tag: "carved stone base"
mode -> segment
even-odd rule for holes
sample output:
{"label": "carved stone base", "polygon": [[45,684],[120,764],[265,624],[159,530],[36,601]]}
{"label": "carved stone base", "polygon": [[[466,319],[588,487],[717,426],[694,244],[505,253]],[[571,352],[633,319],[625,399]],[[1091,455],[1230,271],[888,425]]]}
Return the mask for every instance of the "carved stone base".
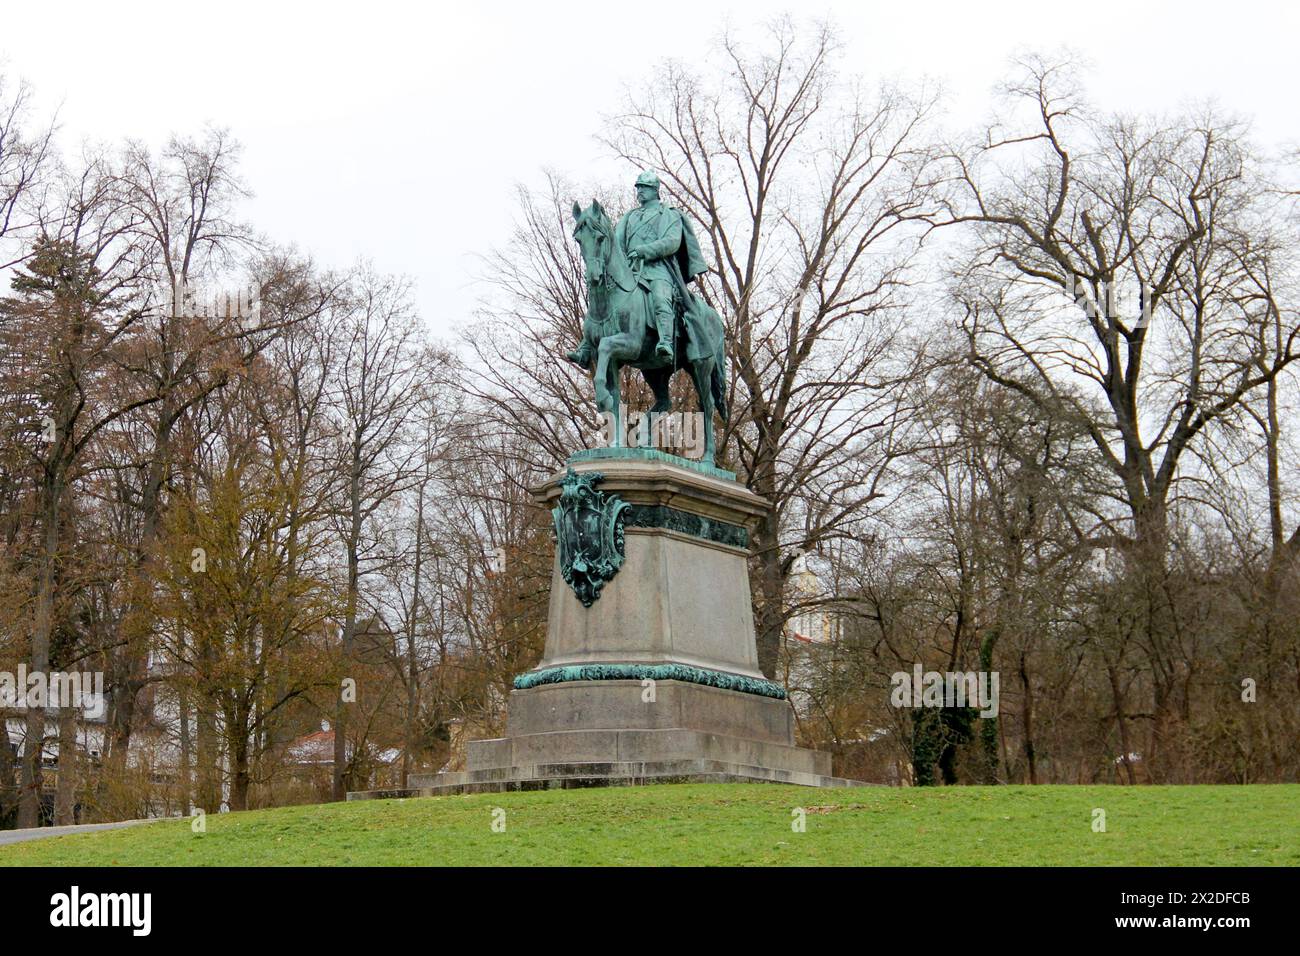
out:
{"label": "carved stone base", "polygon": [[511,693],[507,737],[468,743],[468,771],[498,770],[556,764],[654,762],[702,759],[821,776],[831,775],[831,755],[795,746],[793,716],[789,703],[756,695],[673,681],[658,682],[652,689],[632,680],[559,684]]}
{"label": "carved stone base", "polygon": [[[656,681],[652,691],[638,681],[584,681],[540,686],[510,693],[506,735],[510,737],[579,731],[666,730],[673,729],[702,731],[791,746],[795,739],[794,714],[787,701],[675,680]],[[475,761],[474,742],[470,744],[469,769],[502,764]],[[614,754],[598,754],[592,759],[616,759]]]}
{"label": "carved stone base", "polygon": [[[536,670],[572,664],[624,662],[677,663],[760,679],[748,575],[749,536],[752,525],[768,506],[764,500],[741,485],[695,463],[661,454],[656,458],[628,449],[603,449],[619,456],[583,457],[570,465],[579,476],[599,471],[598,491],[627,503],[621,514],[626,554],[620,568],[590,607],[585,606],[565,580],[558,552],[553,572],[545,653]],[[551,509],[560,502],[565,476],[558,474],[532,492],[541,504]]]}
{"label": "carved stone base", "polygon": [[758,667],[748,572],[749,534],[768,504],[718,469],[655,452],[608,448],[574,455],[569,465],[580,477],[599,470],[599,481],[558,474],[532,492],[540,503],[567,508],[577,487],[592,504],[586,524],[566,512],[556,518],[557,532],[570,535],[569,558],[589,541],[611,537],[594,515],[609,515],[617,507],[626,552],[588,607],[591,588],[569,583],[559,554],[553,573],[545,654],[535,670],[519,676],[509,700],[506,737],[469,742],[466,772],[413,776],[411,790],[353,794],[351,798],[696,780],[756,780],[818,786],[861,785],[831,776],[831,755],[795,746],[794,713],[782,687],[765,680]]}

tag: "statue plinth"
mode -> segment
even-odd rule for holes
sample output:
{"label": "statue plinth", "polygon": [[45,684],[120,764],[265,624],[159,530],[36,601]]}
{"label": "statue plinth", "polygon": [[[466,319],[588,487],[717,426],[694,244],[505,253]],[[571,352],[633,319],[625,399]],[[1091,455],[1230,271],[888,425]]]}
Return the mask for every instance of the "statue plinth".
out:
{"label": "statue plinth", "polygon": [[[561,564],[562,547],[558,547],[552,583],[545,654],[536,671],[569,665],[615,663],[674,664],[762,680],[757,661],[754,624],[747,572],[748,543],[753,524],[768,506],[763,499],[722,475],[730,474],[656,452],[653,458],[641,449],[600,449],[573,457],[569,467],[579,475],[600,474],[598,492],[627,504],[620,514],[627,553],[620,568],[590,607],[584,607],[563,579]],[[563,473],[532,490],[536,500],[552,511],[560,502]]]}
{"label": "statue plinth", "polygon": [[764,679],[759,669],[747,566],[750,534],[769,504],[713,466],[645,449],[596,449],[572,455],[568,469],[531,490],[536,500],[554,512],[557,538],[545,653],[537,668],[517,677],[509,700],[506,737],[468,743],[468,772],[412,776],[415,793],[471,792],[670,781],[769,781],[821,786],[855,785],[859,782],[831,777],[831,755],[795,746],[794,713],[782,687]]}

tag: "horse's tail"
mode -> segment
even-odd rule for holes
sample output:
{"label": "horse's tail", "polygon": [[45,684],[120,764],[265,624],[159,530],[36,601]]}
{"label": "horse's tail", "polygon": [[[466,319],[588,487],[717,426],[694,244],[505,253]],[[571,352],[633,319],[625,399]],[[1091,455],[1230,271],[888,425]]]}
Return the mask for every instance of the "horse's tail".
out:
{"label": "horse's tail", "polygon": [[710,385],[714,405],[723,423],[729,421],[729,411],[727,401],[726,370],[726,361],[722,335],[719,335],[714,351],[714,360],[710,380]]}

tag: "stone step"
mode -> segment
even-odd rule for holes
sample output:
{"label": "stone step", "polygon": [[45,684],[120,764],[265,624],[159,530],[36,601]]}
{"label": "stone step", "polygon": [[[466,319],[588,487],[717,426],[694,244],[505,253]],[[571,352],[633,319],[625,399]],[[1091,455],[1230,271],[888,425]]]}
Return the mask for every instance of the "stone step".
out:
{"label": "stone step", "polygon": [[468,770],[551,764],[651,762],[691,760],[706,760],[822,775],[830,775],[832,755],[790,745],[680,728],[654,730],[577,730],[524,734],[517,736],[468,742],[467,754]]}
{"label": "stone step", "polygon": [[408,788],[348,793],[348,800],[387,799],[458,794],[644,785],[664,783],[745,782],[779,783],[825,788],[873,786],[865,782],[799,771],[784,770],[703,759],[551,764],[530,765],[461,772],[410,775]]}

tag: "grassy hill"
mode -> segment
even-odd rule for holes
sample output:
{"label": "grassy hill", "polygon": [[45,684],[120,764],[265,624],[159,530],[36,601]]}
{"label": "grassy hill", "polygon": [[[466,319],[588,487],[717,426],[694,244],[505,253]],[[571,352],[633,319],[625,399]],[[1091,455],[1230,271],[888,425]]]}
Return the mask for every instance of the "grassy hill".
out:
{"label": "grassy hill", "polygon": [[[827,791],[788,786],[731,784],[662,786],[445,797],[284,808],[208,817],[206,834],[193,834],[189,821],[165,821],[127,829],[46,839],[0,848],[0,865],[703,865],[1300,865],[1300,785],[1196,787],[1035,787],[879,788]],[[1105,810],[1106,833],[1093,832],[1094,808]],[[805,832],[793,832],[794,808],[804,809]],[[499,810],[504,810],[504,832],[492,830]]]}

